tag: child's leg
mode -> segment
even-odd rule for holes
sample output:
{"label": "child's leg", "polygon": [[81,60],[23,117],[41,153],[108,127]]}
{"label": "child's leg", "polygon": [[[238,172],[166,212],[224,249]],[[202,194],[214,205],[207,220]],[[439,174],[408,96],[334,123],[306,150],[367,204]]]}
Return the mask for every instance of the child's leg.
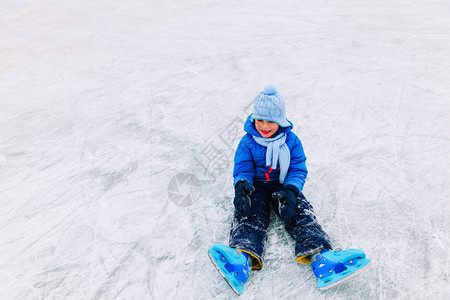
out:
{"label": "child's leg", "polygon": [[[305,263],[309,263],[309,255],[316,253],[324,249],[331,249],[332,247],[330,239],[326,232],[322,228],[315,217],[313,207],[306,199],[302,193],[296,198],[298,199],[296,216],[293,222],[285,226],[286,229],[296,242],[295,249],[295,254],[298,262]],[[278,212],[278,201],[273,202],[275,212]]]}
{"label": "child's leg", "polygon": [[252,265],[252,269],[261,269],[262,267],[266,241],[267,241],[267,229],[269,225],[270,217],[270,201],[268,197],[268,190],[266,184],[261,182],[255,182],[254,184],[255,190],[251,196],[251,210],[249,216],[243,217],[235,211],[230,236],[229,247],[237,248],[251,255],[253,259]]}

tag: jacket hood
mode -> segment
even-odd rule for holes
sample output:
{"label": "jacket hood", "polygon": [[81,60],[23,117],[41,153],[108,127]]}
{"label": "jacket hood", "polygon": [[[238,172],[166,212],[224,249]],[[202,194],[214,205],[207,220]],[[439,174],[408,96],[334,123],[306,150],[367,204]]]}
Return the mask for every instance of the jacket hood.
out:
{"label": "jacket hood", "polygon": [[[248,133],[254,136],[261,137],[263,137],[261,135],[256,129],[251,119],[252,114],[250,114],[247,119],[244,125],[244,130]],[[280,126],[277,132],[277,134],[282,133],[287,133],[291,131],[293,127],[293,123],[291,121],[287,120],[290,124],[290,126],[288,127],[282,127]]]}

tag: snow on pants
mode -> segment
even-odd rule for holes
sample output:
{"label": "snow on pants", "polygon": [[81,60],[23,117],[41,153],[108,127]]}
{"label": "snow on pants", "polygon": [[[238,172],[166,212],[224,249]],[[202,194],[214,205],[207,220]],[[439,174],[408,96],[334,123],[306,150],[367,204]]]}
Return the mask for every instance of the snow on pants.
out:
{"label": "snow on pants", "polygon": [[[255,190],[251,196],[251,210],[249,216],[243,217],[235,211],[230,234],[230,247],[237,248],[249,254],[253,257],[253,262],[252,269],[261,269],[263,264],[266,240],[267,242],[267,230],[270,220],[271,206],[279,217],[279,201],[271,197],[272,193],[281,189],[283,185],[276,181],[269,182],[254,182]],[[317,221],[311,205],[301,193],[297,198],[296,216],[291,224],[285,224],[285,228],[291,237],[296,241],[295,248],[295,255],[297,258],[315,253],[323,249],[331,249],[332,245],[328,236]]]}

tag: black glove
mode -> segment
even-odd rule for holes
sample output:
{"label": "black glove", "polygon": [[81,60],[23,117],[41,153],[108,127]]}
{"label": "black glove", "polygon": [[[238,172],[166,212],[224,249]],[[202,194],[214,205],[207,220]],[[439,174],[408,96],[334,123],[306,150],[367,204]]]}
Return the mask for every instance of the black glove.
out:
{"label": "black glove", "polygon": [[273,193],[271,196],[279,201],[279,211],[281,219],[288,225],[291,224],[295,217],[297,204],[297,199],[298,189],[294,186],[289,185],[285,186],[279,191]]}
{"label": "black glove", "polygon": [[246,216],[249,214],[251,207],[251,201],[250,196],[253,192],[255,189],[248,181],[244,180],[240,180],[236,183],[235,188],[235,190],[234,205],[237,212],[242,216]]}

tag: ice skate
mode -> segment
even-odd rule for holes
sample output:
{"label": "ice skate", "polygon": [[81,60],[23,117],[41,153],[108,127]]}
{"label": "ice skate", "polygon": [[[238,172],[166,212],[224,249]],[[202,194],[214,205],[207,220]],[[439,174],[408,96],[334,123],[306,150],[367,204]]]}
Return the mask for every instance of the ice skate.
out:
{"label": "ice skate", "polygon": [[336,251],[325,249],[311,257],[311,264],[314,274],[318,278],[317,287],[321,290],[326,290],[335,286],[359,274],[364,271],[370,266],[371,260],[366,258],[365,253],[361,250],[357,249],[353,249]]}
{"label": "ice skate", "polygon": [[227,282],[234,291],[240,296],[243,292],[243,288],[245,283],[248,279],[251,271],[251,263],[249,259],[247,254],[224,245],[217,242],[212,248],[208,250],[209,257],[216,268],[222,276]]}

